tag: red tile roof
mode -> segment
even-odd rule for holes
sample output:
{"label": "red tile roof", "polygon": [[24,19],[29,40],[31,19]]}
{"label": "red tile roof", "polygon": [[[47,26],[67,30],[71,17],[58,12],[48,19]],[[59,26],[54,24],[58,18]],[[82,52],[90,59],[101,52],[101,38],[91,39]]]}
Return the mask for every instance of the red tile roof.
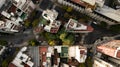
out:
{"label": "red tile roof", "polygon": [[50,32],[53,33],[57,33],[59,29],[60,28],[51,28]]}
{"label": "red tile roof", "polygon": [[7,66],[10,67],[17,67],[12,63],[11,63]]}
{"label": "red tile roof", "polygon": [[82,0],[70,0],[73,2],[78,4],[82,6],[86,6],[87,5],[83,2],[79,2]]}
{"label": "red tile roof", "polygon": [[87,30],[89,31],[93,31],[95,29],[92,27],[87,25]]}
{"label": "red tile roof", "polygon": [[8,12],[12,12],[15,13],[17,8],[17,7],[13,5],[9,8]]}
{"label": "red tile roof", "polygon": [[40,52],[40,53],[47,52],[47,46],[43,46],[39,48]]}
{"label": "red tile roof", "polygon": [[[42,65],[40,66],[44,67],[43,64],[43,62],[46,62],[46,57],[47,47],[45,46],[43,46],[39,48],[40,53],[41,57],[42,61],[41,59],[41,63]],[[44,51],[45,54],[43,54]]]}
{"label": "red tile roof", "polygon": [[98,51],[105,54],[115,58],[120,58],[120,50],[117,49],[120,47],[120,40],[113,40],[108,42],[107,42],[100,44],[102,45],[97,46],[97,51]]}

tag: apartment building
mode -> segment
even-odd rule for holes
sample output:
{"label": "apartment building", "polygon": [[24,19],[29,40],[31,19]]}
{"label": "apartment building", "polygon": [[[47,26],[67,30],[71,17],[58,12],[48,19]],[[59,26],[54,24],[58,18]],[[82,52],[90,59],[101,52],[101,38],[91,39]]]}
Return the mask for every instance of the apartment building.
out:
{"label": "apartment building", "polygon": [[101,44],[97,46],[97,51],[104,54],[112,57],[118,59],[120,59],[120,40],[111,40],[113,41],[106,42]]}
{"label": "apartment building", "polygon": [[94,60],[93,67],[117,67],[115,65],[105,61],[99,58],[95,57]]}
{"label": "apartment building", "polygon": [[69,6],[73,8],[81,13],[85,14],[96,20],[101,21],[103,21],[110,25],[119,24],[120,24],[119,17],[120,19],[119,11],[120,13],[120,11],[109,7],[110,6],[107,6],[103,3],[105,3],[105,0],[58,0],[58,4],[59,3],[63,5]]}
{"label": "apartment building", "polygon": [[[40,46],[39,51],[40,49],[40,56],[41,60],[40,58],[41,67],[60,67],[58,66],[66,67],[73,66],[71,67],[76,67],[76,66],[80,64],[78,63],[84,63],[87,57],[87,51],[86,47],[82,46]],[[63,64],[60,64],[61,63]]]}
{"label": "apartment building", "polygon": [[57,33],[61,25],[61,22],[57,20],[56,21],[58,14],[59,13],[55,10],[50,10],[46,9],[48,10],[43,11],[42,16],[46,21],[47,19],[47,24],[45,24],[44,30],[48,32],[55,33]]}
{"label": "apartment building", "polygon": [[23,47],[18,53],[11,63],[10,63],[8,67],[33,67],[34,65],[34,64],[31,60],[31,56],[30,58],[27,54],[23,53],[27,50],[27,47]]}
{"label": "apartment building", "polygon": [[[27,20],[27,18],[30,14],[36,7],[34,3],[33,5],[33,2],[30,0],[0,0],[1,4],[0,5],[0,18],[2,19],[0,19],[2,22],[1,23],[2,25],[1,26],[3,26],[3,23],[5,25],[4,28],[2,27],[1,28],[2,31],[0,32],[4,31],[2,32],[9,32],[7,31],[12,32],[14,33],[15,32],[19,32],[18,28],[17,27],[22,25],[19,23],[25,23],[23,22],[26,18]],[[16,25],[11,25],[9,24],[13,24],[12,23]],[[5,28],[6,28],[6,30],[4,29]],[[12,26],[14,27],[11,27]]]}
{"label": "apartment building", "polygon": [[65,24],[65,27],[67,32],[78,33],[88,33],[93,31],[94,30],[90,25],[86,25],[77,21],[78,20],[70,19],[69,19],[68,23]]}

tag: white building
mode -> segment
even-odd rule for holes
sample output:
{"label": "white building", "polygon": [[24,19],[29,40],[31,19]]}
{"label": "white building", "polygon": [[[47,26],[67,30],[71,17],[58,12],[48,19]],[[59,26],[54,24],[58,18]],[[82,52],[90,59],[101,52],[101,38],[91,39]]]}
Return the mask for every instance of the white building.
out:
{"label": "white building", "polygon": [[20,23],[22,20],[20,18],[14,19],[13,17],[13,20],[7,20],[7,19],[3,21],[0,21],[0,31],[3,32],[8,32],[12,33],[15,32],[19,32],[21,28],[22,27]]}
{"label": "white building", "polygon": [[103,60],[96,57],[95,56],[94,61],[93,67],[117,67],[115,66],[114,65]]}
{"label": "white building", "polygon": [[23,47],[18,53],[15,58],[12,62],[12,64],[13,64],[18,67],[24,67],[26,66],[21,63],[24,63],[30,67],[33,67],[34,64],[31,60],[30,62],[31,58],[27,55],[23,53],[23,52],[27,50],[27,47]]}
{"label": "white building", "polygon": [[54,22],[50,22],[50,24],[45,26],[44,29],[45,31],[53,33],[57,33],[60,27],[61,23],[60,21],[52,21]]}
{"label": "white building", "polygon": [[48,21],[49,21],[48,25],[45,25],[44,30],[48,32],[55,33],[57,33],[59,29],[60,25],[61,27],[61,22],[56,20],[58,15],[58,12],[54,10],[48,10],[48,9],[44,11],[43,10],[42,17]]}
{"label": "white building", "polygon": [[44,11],[43,11],[42,15],[44,19],[45,18],[46,20],[50,20],[48,21],[52,22],[57,19],[58,13],[58,12],[54,10],[50,10],[48,9]]}
{"label": "white building", "polygon": [[30,14],[30,12],[34,10],[36,7],[34,3],[30,0],[14,0],[13,4],[19,9],[24,12],[28,14]]}
{"label": "white building", "polygon": [[114,40],[104,43],[101,44],[97,46],[97,51],[99,52],[107,55],[115,58],[120,59],[120,40]]}
{"label": "white building", "polygon": [[[0,32],[7,32],[5,33],[14,32],[19,32],[19,30],[21,26],[22,25],[18,22],[22,22],[23,24],[23,20],[25,20],[36,7],[34,3],[30,0],[0,0],[0,4],[1,2],[0,7],[0,11],[1,15],[0,13],[1,17],[5,18],[2,20],[0,20]],[[3,21],[4,20],[6,21]]]}
{"label": "white building", "polygon": [[73,19],[69,19],[68,23],[66,24],[65,25],[66,30],[67,32],[78,33],[86,33],[94,31],[92,30],[94,29],[90,26],[80,23],[77,21]]}
{"label": "white building", "polygon": [[102,7],[104,6],[105,0],[96,0],[96,2],[97,6]]}
{"label": "white building", "polygon": [[[86,14],[96,20],[103,21],[109,24],[109,25],[120,24],[120,21],[119,20],[120,18],[119,19],[120,16],[119,14],[120,12],[119,10],[115,10],[109,7],[110,8],[106,8],[105,4],[104,6],[105,0],[58,0],[58,3],[68,6],[69,6],[80,12],[84,14]],[[98,13],[99,14],[93,13],[95,12],[91,13],[90,12],[94,11]],[[93,3],[94,5],[95,6],[92,5]],[[71,3],[72,2],[74,3]],[[83,7],[80,7],[81,6]],[[105,10],[102,10],[103,9]],[[102,15],[104,16],[101,16]]]}
{"label": "white building", "polygon": [[97,8],[95,11],[102,15],[103,15],[111,19],[120,23],[120,10],[116,10],[104,5],[102,8]]}
{"label": "white building", "polygon": [[84,63],[87,57],[86,53],[87,55],[87,49],[85,47],[79,46],[70,46],[68,50],[68,54],[69,58],[75,57],[74,58],[80,63]]}

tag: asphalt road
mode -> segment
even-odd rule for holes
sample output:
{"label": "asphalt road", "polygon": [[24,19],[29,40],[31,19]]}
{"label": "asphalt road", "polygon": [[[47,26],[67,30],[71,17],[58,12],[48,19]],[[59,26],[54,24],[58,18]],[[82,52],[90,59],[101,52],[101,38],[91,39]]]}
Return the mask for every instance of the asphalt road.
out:
{"label": "asphalt road", "polygon": [[29,41],[29,40],[34,38],[34,33],[33,35],[32,29],[29,29],[27,30],[22,33],[17,33],[13,35],[9,35],[3,36],[5,35],[2,36],[1,34],[0,38],[1,40],[5,40],[9,42],[14,44],[15,45],[21,44],[27,41]]}
{"label": "asphalt road", "polygon": [[84,43],[87,44],[93,44],[96,40],[105,36],[114,36],[114,34],[110,31],[100,27],[92,23],[93,24],[91,24],[94,29],[94,31],[85,36],[85,38]]}
{"label": "asphalt road", "polygon": [[53,2],[50,0],[42,0],[42,1],[39,6],[40,8],[44,10],[49,9],[51,9],[53,5]]}
{"label": "asphalt road", "polygon": [[32,60],[34,63],[34,67],[40,67],[40,60],[39,51],[39,47],[29,47],[29,51],[28,52],[30,56],[31,56],[33,60]]}

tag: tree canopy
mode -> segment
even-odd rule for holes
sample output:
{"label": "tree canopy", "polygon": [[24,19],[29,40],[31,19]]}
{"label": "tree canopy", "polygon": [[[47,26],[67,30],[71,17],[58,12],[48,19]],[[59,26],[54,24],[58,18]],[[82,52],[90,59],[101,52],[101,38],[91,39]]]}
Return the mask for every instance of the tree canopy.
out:
{"label": "tree canopy", "polygon": [[8,44],[8,42],[4,40],[0,40],[0,45],[4,46]]}

